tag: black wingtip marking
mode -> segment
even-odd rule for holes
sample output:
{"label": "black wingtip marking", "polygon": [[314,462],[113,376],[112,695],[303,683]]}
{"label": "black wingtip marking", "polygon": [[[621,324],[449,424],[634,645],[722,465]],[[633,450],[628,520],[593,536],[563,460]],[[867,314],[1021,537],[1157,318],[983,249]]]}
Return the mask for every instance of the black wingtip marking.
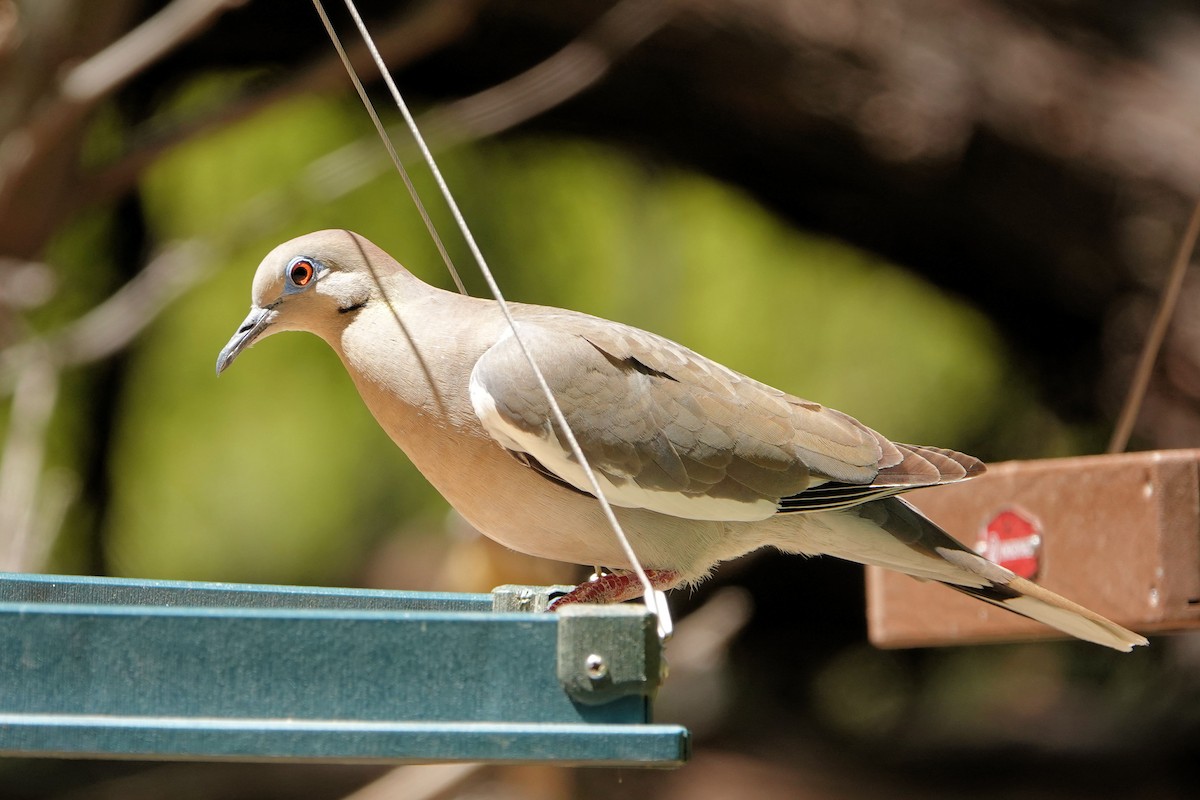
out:
{"label": "black wingtip marking", "polygon": [[678,382],[678,380],[669,374],[653,368],[645,364],[634,357],[630,356],[623,360],[623,363],[634,370],[640,373],[673,381]]}
{"label": "black wingtip marking", "polygon": [[619,358],[600,347],[589,341],[589,343],[611,363],[619,368],[630,369],[639,373],[672,381],[678,383],[678,379],[667,373],[656,369],[642,362],[632,355],[624,358]]}

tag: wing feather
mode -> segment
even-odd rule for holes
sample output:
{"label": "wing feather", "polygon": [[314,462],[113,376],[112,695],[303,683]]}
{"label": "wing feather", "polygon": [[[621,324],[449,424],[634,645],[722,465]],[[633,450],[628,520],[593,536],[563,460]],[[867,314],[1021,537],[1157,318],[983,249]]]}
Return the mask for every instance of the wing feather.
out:
{"label": "wing feather", "polygon": [[[516,306],[522,337],[536,359],[610,502],[696,519],[744,520],[763,519],[778,511],[813,511],[842,508],[920,486],[962,479],[983,470],[978,460],[944,449],[896,444],[844,414],[782,392],[717,364],[670,340],[633,328],[584,315],[530,306]],[[583,492],[592,490],[549,414],[549,409],[514,338],[505,335],[479,359],[471,374],[471,399],[482,425],[504,447],[530,456],[544,470]]]}

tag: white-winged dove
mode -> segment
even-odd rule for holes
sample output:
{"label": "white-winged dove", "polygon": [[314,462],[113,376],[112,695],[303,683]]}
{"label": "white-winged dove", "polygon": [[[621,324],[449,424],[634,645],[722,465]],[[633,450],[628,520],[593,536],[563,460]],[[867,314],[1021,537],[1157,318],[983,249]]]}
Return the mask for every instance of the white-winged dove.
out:
{"label": "white-winged dove", "polygon": [[[984,471],[978,459],[951,450],[894,443],[849,416],[754,381],[665,338],[622,324],[567,310],[512,303],[512,314],[652,582],[661,589],[701,581],[717,563],[770,544],[788,553],[826,554],[934,580],[1098,644],[1126,651],[1146,639],[975,554],[894,494],[916,488],[965,480]],[[456,509],[483,533],[514,550],[550,559],[616,568],[618,572],[578,587],[565,601],[620,601],[642,590],[587,481],[555,425],[546,401],[496,302],[447,292],[423,283],[370,241],[346,230],[326,230],[285,242],[266,256],[253,279],[251,312],[217,358],[218,374],[254,341],[284,330],[309,330],[337,352],[367,406],[391,438]]]}

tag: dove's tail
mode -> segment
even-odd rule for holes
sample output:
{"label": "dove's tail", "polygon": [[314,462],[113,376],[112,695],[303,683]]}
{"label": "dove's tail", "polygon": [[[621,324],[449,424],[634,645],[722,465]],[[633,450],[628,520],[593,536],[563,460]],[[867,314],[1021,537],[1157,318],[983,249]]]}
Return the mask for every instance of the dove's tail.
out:
{"label": "dove's tail", "polygon": [[1000,586],[978,588],[942,581],[946,585],[972,596],[1048,625],[1080,639],[1129,653],[1134,646],[1148,645],[1147,639],[1086,608],[1042,587],[1034,582],[1014,575],[1007,583]]}
{"label": "dove's tail", "polygon": [[896,570],[921,579],[938,581],[972,596],[1051,626],[1074,637],[1126,652],[1135,646],[1148,644],[1145,638],[980,556],[956,540],[901,498],[891,497],[820,516],[826,524],[805,526],[803,551],[824,553],[849,560]]}

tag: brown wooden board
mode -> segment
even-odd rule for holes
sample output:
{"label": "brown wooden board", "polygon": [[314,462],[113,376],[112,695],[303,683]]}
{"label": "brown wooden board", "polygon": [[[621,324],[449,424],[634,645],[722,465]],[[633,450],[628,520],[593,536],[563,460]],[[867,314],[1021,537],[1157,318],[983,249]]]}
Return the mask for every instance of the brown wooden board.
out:
{"label": "brown wooden board", "polygon": [[[967,546],[975,547],[988,526],[1013,530],[1013,520],[1019,521],[1009,556],[1021,561],[1031,543],[1038,542],[1036,582],[1139,632],[1150,633],[1200,627],[1200,450],[1173,450],[992,464],[985,475],[965,483],[913,492],[905,497]],[[948,589],[879,568],[867,568],[868,623],[871,641],[881,647],[938,646],[978,642],[1013,641],[1061,637],[1057,631]],[[1035,526],[1037,539],[1031,540],[1021,520]]]}

